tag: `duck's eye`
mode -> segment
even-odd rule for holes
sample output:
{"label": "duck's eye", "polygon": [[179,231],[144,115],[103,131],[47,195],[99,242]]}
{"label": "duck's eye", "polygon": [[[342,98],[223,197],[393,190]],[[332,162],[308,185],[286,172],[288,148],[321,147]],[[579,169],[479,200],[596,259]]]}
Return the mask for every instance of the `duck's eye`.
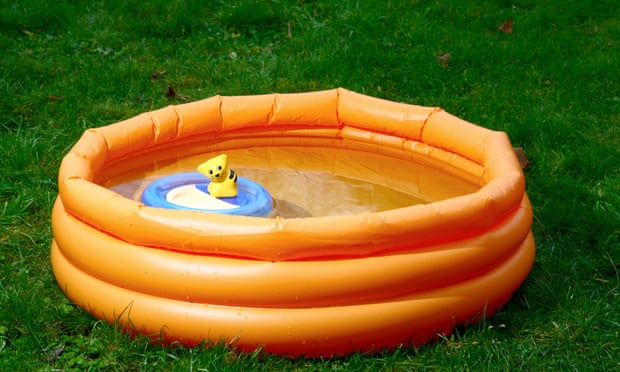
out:
{"label": "duck's eye", "polygon": [[222,170],[222,166],[220,165],[218,165],[217,169],[220,170]]}
{"label": "duck's eye", "polygon": [[213,174],[213,170],[209,170],[209,174],[212,175]]}

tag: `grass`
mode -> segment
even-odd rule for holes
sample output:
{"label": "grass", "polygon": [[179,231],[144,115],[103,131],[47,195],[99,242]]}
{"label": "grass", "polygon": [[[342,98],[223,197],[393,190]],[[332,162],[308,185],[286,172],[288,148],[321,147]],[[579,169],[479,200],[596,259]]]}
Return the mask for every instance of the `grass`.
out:
{"label": "grass", "polygon": [[[458,370],[618,370],[620,350],[619,294],[620,234],[620,7],[617,1],[484,1],[458,2],[439,0],[399,2],[283,0],[193,1],[1,1],[0,17],[0,177],[0,370]],[[404,348],[374,355],[356,355],[328,360],[290,360],[259,353],[241,354],[220,345],[190,349],[152,345],[142,338],[132,339],[74,307],[57,287],[49,265],[50,209],[57,192],[55,176],[62,156],[86,128],[104,125],[159,107],[211,96],[305,91],[338,87],[392,100],[439,107],[472,122],[509,133],[514,145],[524,148],[532,163],[525,176],[535,213],[533,229],[537,242],[537,259],[530,276],[505,307],[492,319],[457,331],[454,335],[417,349]],[[513,21],[512,33],[497,29],[508,19]]]}

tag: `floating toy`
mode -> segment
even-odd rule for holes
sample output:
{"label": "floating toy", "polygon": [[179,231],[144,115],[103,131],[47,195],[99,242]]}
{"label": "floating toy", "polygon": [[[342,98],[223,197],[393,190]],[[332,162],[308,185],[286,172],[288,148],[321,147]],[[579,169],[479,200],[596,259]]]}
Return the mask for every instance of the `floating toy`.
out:
{"label": "floating toy", "polygon": [[208,192],[213,196],[217,198],[228,197],[237,197],[237,176],[234,170],[228,168],[228,159],[226,154],[221,154],[204,162],[197,168],[199,172],[210,178],[211,182],[208,186]]}
{"label": "floating toy", "polygon": [[[95,316],[156,339],[191,346],[222,341],[243,351],[261,350],[288,356],[329,356],[396,348],[400,345],[419,345],[451,332],[456,325],[479,321],[498,310],[526,278],[534,261],[535,245],[531,232],[532,210],[527,197],[523,173],[506,134],[476,126],[436,108],[391,102],[340,89],[317,92],[228,97],[219,96],[145,113],[112,125],[87,130],[62,161],[59,171],[59,195],[53,208],[51,262],[59,286],[72,301]],[[176,164],[199,164],[202,158],[227,153],[237,169],[257,167],[327,173],[417,195],[423,202],[378,211],[297,218],[248,216],[149,206],[136,197],[119,194],[113,187],[124,180],[149,179],[150,173],[187,169]],[[319,189],[313,191],[325,196],[341,190]],[[281,186],[294,190],[300,186],[291,183]],[[266,184],[271,196],[279,190]]]}
{"label": "floating toy", "polygon": [[[231,169],[225,176],[223,170],[217,168],[227,169],[226,155],[221,155],[216,158],[211,159],[198,167],[202,172],[193,172],[173,174],[154,181],[145,188],[141,196],[141,201],[148,206],[184,210],[193,210],[211,213],[215,213],[254,216],[266,216],[270,214],[273,208],[273,202],[270,194],[259,184],[243,177],[238,177]],[[221,174],[204,175],[210,165],[214,160],[223,165],[214,166]],[[217,184],[216,188],[210,187],[215,183]],[[220,192],[224,192],[227,196],[223,196]],[[223,163],[218,162],[223,159]],[[214,189],[217,196],[214,195]]]}

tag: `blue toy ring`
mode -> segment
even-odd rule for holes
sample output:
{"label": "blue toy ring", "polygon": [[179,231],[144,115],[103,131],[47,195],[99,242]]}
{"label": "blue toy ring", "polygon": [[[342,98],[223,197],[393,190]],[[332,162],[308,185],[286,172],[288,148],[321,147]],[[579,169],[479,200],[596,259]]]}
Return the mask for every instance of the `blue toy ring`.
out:
{"label": "blue toy ring", "polygon": [[198,172],[192,172],[188,173],[180,173],[160,178],[147,186],[142,194],[141,201],[147,206],[171,209],[204,211],[202,212],[263,217],[269,214],[273,208],[273,201],[270,194],[258,183],[242,177],[238,177],[237,185],[238,187],[238,196],[230,198],[219,198],[219,200],[231,204],[232,208],[218,209],[211,209],[195,208],[182,205],[169,201],[167,197],[168,193],[181,187],[194,185],[199,190],[208,194],[207,188],[211,180]]}

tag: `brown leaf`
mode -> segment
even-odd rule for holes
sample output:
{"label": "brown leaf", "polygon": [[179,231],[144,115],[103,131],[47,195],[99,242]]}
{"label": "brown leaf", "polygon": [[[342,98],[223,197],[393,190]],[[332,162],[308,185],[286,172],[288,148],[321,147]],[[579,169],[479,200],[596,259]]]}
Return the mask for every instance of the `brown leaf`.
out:
{"label": "brown leaf", "polygon": [[523,169],[525,170],[531,167],[531,163],[526,155],[524,150],[520,147],[515,147],[513,149],[519,161],[522,168]]}
{"label": "brown leaf", "polygon": [[446,53],[437,55],[438,62],[444,67],[447,67],[451,58],[451,53]]}
{"label": "brown leaf", "polygon": [[511,19],[507,19],[504,23],[501,24],[498,28],[499,31],[508,34],[512,34],[513,32],[513,22]]}
{"label": "brown leaf", "polygon": [[156,70],[151,73],[151,79],[156,79],[166,74],[167,72],[167,70]]}
{"label": "brown leaf", "polygon": [[173,88],[173,87],[170,86],[168,89],[167,94],[166,92],[166,97],[170,99],[171,98],[177,97],[177,94]]}
{"label": "brown leaf", "polygon": [[166,96],[169,99],[177,99],[183,102],[188,102],[191,98],[190,96],[182,94],[178,94],[173,88],[172,86],[169,86]]}

